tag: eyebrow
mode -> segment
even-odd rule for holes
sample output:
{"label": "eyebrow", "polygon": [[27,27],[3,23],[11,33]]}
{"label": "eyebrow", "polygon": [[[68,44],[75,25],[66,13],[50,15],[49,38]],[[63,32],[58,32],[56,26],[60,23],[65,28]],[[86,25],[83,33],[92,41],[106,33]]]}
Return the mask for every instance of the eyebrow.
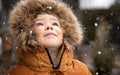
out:
{"label": "eyebrow", "polygon": [[[39,20],[41,21],[45,19],[44,18],[42,19],[38,19],[40,18],[36,19],[35,18],[34,22],[36,21],[40,21]],[[61,22],[56,18],[49,18],[58,22]]]}
{"label": "eyebrow", "polygon": [[61,22],[56,18],[51,18],[51,19],[56,21],[59,22]]}
{"label": "eyebrow", "polygon": [[34,22],[42,20],[43,19],[35,19]]}

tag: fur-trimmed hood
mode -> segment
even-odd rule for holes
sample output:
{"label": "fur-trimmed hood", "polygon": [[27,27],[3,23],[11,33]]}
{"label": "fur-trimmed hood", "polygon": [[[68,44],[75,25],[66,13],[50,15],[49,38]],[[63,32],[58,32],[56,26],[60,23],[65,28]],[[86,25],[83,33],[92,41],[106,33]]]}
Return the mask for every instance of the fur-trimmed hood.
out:
{"label": "fur-trimmed hood", "polygon": [[57,16],[60,20],[61,24],[62,29],[63,27],[64,33],[64,41],[68,43],[68,44],[72,46],[78,44],[80,44],[83,36],[82,36],[83,34],[82,27],[80,23],[78,22],[77,18],[72,11],[65,3],[55,0],[24,0],[26,1],[21,1],[18,3],[17,4],[11,11],[9,17],[9,24],[11,28],[12,32],[14,36],[14,38],[18,39],[18,41],[17,42],[22,45],[23,44],[24,44],[29,41],[29,39],[33,38],[32,39],[34,40],[34,36],[32,37],[30,37],[31,35],[30,36],[31,31],[33,33],[35,33],[30,30],[32,30],[33,22],[34,18],[35,19],[38,14],[43,13],[53,14]]}

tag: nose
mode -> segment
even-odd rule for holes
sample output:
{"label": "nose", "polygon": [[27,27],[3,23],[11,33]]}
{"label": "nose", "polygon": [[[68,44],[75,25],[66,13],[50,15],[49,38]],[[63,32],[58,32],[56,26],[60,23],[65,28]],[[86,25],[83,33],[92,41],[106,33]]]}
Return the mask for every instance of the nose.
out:
{"label": "nose", "polygon": [[53,30],[53,29],[52,25],[48,24],[46,27],[46,30]]}
{"label": "nose", "polygon": [[46,31],[47,30],[53,30],[53,27],[47,27]]}

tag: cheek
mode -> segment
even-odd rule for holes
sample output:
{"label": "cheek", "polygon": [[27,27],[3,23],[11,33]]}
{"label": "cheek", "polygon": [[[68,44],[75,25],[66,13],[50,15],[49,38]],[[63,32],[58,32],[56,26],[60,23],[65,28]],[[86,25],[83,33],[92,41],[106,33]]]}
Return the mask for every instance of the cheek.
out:
{"label": "cheek", "polygon": [[64,32],[61,28],[59,31],[62,36],[63,36]]}
{"label": "cheek", "polygon": [[43,31],[41,28],[37,27],[33,29],[35,30],[34,31],[37,37],[40,37],[42,35]]}
{"label": "cheek", "polygon": [[36,29],[35,32],[37,42],[41,45],[44,44],[43,31],[39,29]]}
{"label": "cheek", "polygon": [[63,42],[63,31],[61,31],[59,35],[59,43],[62,44]]}
{"label": "cheek", "polygon": [[63,38],[63,31],[61,31],[61,35]]}
{"label": "cheek", "polygon": [[58,34],[59,35],[62,40],[63,38],[63,31],[61,29]]}

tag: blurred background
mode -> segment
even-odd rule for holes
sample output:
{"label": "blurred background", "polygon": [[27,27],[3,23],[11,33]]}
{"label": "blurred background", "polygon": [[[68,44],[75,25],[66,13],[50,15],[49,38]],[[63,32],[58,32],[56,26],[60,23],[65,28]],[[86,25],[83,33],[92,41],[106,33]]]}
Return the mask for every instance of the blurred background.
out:
{"label": "blurred background", "polygon": [[[76,15],[83,26],[84,32],[84,39],[82,44],[75,47],[74,49],[75,58],[78,59],[86,64],[94,75],[120,75],[120,0],[59,0],[68,4],[73,10]],[[19,0],[0,0],[0,75],[3,75],[5,71],[13,65],[15,61],[13,59],[15,58],[13,44],[8,41],[11,36],[7,33],[9,33],[9,28],[7,23],[9,12],[11,9]]]}

